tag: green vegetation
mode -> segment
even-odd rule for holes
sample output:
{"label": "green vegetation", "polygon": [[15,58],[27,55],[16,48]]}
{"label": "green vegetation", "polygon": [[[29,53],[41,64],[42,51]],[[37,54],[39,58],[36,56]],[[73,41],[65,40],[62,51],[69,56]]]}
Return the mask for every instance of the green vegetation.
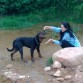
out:
{"label": "green vegetation", "polygon": [[51,66],[53,63],[52,57],[48,58],[48,60],[46,62],[46,66]]}
{"label": "green vegetation", "polygon": [[0,0],[0,29],[16,29],[27,28],[36,24],[41,23],[57,22],[67,21],[70,22],[78,24],[81,23],[82,25],[83,21],[83,1],[81,0]]}
{"label": "green vegetation", "polygon": [[29,27],[35,24],[37,22],[33,19],[35,18],[30,19],[29,16],[10,16],[6,17],[2,17],[0,21],[0,29],[19,29]]}

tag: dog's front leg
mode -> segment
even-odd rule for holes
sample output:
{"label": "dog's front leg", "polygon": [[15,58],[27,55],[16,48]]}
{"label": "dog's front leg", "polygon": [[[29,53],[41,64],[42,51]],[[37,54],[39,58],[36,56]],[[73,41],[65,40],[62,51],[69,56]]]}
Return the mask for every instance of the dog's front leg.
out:
{"label": "dog's front leg", "polygon": [[40,48],[38,46],[36,49],[40,58],[42,58],[40,51]]}
{"label": "dog's front leg", "polygon": [[31,48],[30,50],[31,54],[31,58],[32,62],[35,62],[34,56],[33,56],[35,48]]}

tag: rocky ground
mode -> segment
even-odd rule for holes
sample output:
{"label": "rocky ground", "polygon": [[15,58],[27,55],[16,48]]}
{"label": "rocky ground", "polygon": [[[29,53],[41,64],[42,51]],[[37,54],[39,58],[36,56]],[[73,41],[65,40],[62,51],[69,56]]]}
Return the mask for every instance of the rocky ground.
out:
{"label": "rocky ground", "polygon": [[[23,30],[17,30],[11,31],[13,30],[8,31],[10,30],[4,31],[0,31],[0,83],[83,83],[83,82],[79,82],[79,80],[83,81],[82,78],[83,73],[81,70],[81,72],[78,71],[75,72],[76,68],[67,68],[63,69],[63,67],[61,70],[63,74],[62,75],[57,81],[57,78],[53,76],[52,77],[52,73],[56,72],[58,70],[54,70],[52,69],[51,71],[47,71],[49,72],[44,71],[44,68],[46,64],[46,60],[51,56],[52,56],[52,54],[60,49],[61,49],[61,47],[57,45],[51,44],[46,45],[44,44],[45,42],[49,37],[49,34],[47,38],[47,39],[44,40],[41,45],[41,53],[43,57],[44,58],[39,58],[37,55],[36,50],[34,54],[35,58],[35,62],[33,63],[31,62],[30,57],[30,52],[29,48],[24,48],[24,59],[28,61],[28,63],[26,63],[22,62],[20,58],[19,53],[16,53],[14,57],[15,59],[15,61],[11,61],[10,58],[10,53],[5,49],[10,48],[12,48],[12,41],[16,38],[22,36],[32,36],[36,34],[36,33],[40,31],[40,29],[38,30],[25,29]],[[82,46],[83,44],[83,34],[77,34],[78,37],[81,42]],[[71,77],[67,79],[69,80],[64,80],[65,76],[69,76]],[[73,78],[75,76],[75,74],[77,79],[78,78],[80,78],[76,80],[78,81],[74,81]],[[76,72],[79,74],[77,76],[76,73]],[[82,71],[82,66],[81,65],[81,69]],[[7,75],[10,74],[10,76]]]}

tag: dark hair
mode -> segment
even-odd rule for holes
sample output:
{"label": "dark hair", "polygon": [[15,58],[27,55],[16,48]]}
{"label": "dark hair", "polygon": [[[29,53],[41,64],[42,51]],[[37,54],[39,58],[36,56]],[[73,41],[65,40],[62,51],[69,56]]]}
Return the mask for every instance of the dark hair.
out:
{"label": "dark hair", "polygon": [[62,25],[68,30],[66,30],[70,35],[70,36],[74,38],[73,31],[69,23],[67,22],[63,22]]}

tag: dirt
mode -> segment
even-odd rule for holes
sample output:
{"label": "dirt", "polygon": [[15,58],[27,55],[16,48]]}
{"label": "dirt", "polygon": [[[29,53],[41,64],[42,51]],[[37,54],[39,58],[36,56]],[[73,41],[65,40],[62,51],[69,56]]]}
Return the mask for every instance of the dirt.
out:
{"label": "dirt", "polygon": [[[10,48],[12,48],[12,41],[16,38],[22,36],[20,37],[25,36],[30,36],[28,37],[36,35],[36,32],[37,34],[40,30],[41,32],[41,29],[33,29],[35,30],[29,29],[24,29],[20,30],[0,30],[0,77],[1,75],[0,79],[0,83],[14,83],[9,80],[4,81],[3,74],[6,70],[6,66],[9,64],[11,64],[14,66],[10,69],[17,73],[23,75],[28,75],[29,77],[30,78],[25,81],[27,82],[21,82],[24,83],[49,83],[49,79],[50,79],[54,78],[49,74],[49,72],[44,71],[44,68],[46,64],[47,59],[52,56],[52,54],[60,49],[61,49],[61,47],[57,45],[51,44],[46,45],[44,44],[50,36],[48,34],[47,39],[44,40],[41,45],[41,53],[43,57],[44,58],[39,58],[37,53],[36,50],[34,54],[35,60],[35,62],[31,62],[30,51],[30,49],[29,48],[25,48],[24,46],[24,59],[29,62],[27,63],[22,62],[20,58],[20,54],[18,53],[17,53],[14,55],[15,61],[11,61],[10,58],[10,53],[5,49]],[[81,43],[83,46],[83,38],[82,34],[77,34],[77,36],[78,36]],[[20,81],[19,83],[21,83]],[[56,83],[58,83],[57,81]]]}

